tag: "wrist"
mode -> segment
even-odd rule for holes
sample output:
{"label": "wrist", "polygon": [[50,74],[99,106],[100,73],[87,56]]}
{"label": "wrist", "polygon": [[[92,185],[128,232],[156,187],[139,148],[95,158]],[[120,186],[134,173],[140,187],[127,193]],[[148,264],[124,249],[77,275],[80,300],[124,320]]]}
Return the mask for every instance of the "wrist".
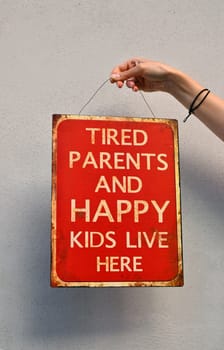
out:
{"label": "wrist", "polygon": [[200,84],[195,81],[190,77],[184,73],[180,71],[173,68],[170,68],[169,74],[169,78],[167,80],[167,92],[169,93],[185,106],[188,110],[193,100],[193,99],[203,88]]}
{"label": "wrist", "polygon": [[185,74],[178,70],[174,68],[170,67],[168,67],[167,72],[167,78],[166,82],[167,82],[166,86],[166,90],[167,92],[175,97],[178,92],[178,91],[183,90],[181,91],[186,90],[186,79]]}
{"label": "wrist", "polygon": [[184,73],[178,70],[171,67],[170,68],[168,73],[167,86],[167,92],[177,98],[181,95],[184,95],[189,97],[189,98],[193,97],[203,88],[200,84],[195,81],[190,77]]}

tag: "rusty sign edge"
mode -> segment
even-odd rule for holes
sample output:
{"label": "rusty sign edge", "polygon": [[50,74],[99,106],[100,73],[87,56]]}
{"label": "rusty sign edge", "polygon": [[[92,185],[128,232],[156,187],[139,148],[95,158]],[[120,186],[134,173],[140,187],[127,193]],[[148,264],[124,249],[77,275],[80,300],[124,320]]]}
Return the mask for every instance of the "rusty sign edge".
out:
{"label": "rusty sign edge", "polygon": [[[180,174],[179,159],[178,128],[178,121],[175,119],[140,117],[122,116],[99,116],[64,114],[53,114],[52,123],[52,183],[51,206],[51,268],[50,277],[51,287],[152,287],[180,287],[184,285],[183,268],[183,248],[182,235],[181,212]],[[175,176],[176,186],[176,206],[177,228],[178,258],[178,271],[176,276],[172,280],[164,281],[144,281],[138,282],[134,281],[124,282],[119,281],[117,282],[67,282],[60,279],[56,270],[56,228],[56,194],[57,180],[56,176],[57,170],[56,168],[57,150],[56,144],[57,140],[57,130],[60,124],[66,120],[111,120],[122,121],[162,123],[167,124],[170,126],[173,132],[174,140]]]}

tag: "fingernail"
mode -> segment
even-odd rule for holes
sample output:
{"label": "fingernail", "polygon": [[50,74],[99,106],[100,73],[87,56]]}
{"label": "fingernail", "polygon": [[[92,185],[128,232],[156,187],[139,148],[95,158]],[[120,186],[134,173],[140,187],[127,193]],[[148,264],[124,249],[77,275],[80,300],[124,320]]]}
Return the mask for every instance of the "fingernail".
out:
{"label": "fingernail", "polygon": [[131,88],[135,85],[133,80],[129,79],[128,79],[126,83],[126,85],[130,88]]}
{"label": "fingernail", "polygon": [[120,79],[120,74],[112,74],[110,78],[111,80],[115,80],[115,81]]}

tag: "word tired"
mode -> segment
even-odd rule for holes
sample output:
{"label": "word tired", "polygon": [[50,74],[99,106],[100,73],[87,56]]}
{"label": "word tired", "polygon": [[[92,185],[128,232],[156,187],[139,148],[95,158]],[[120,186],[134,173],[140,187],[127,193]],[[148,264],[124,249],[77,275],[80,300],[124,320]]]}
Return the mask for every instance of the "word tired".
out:
{"label": "word tired", "polygon": [[119,130],[112,128],[86,128],[85,131],[90,131],[91,135],[91,143],[94,144],[98,143],[104,145],[112,145],[110,144],[119,145],[124,145],[128,146],[132,145],[137,146],[141,146],[146,144],[148,140],[148,136],[146,132],[143,130],[133,129],[135,130],[129,129],[123,129]]}

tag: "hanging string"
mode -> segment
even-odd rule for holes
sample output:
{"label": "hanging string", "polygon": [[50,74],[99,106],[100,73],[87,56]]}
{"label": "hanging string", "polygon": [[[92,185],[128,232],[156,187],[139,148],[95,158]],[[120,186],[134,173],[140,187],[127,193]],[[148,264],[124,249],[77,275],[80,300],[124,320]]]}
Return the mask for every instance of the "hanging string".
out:
{"label": "hanging string", "polygon": [[105,80],[97,89],[94,93],[84,105],[80,110],[78,115],[80,115],[87,105],[93,100],[96,95],[103,87],[107,82],[109,82],[110,79],[109,78]]}
{"label": "hanging string", "polygon": [[[78,114],[80,116],[83,111],[89,104],[94,98],[97,94],[104,86],[105,85],[110,81],[110,78],[109,78],[105,80],[97,89],[89,99],[83,106],[80,110]],[[155,119],[156,117],[154,113],[153,113],[152,109],[149,104],[145,98],[145,97],[142,92],[143,91],[139,91],[140,95],[141,96],[149,111],[153,116]]]}
{"label": "hanging string", "polygon": [[142,98],[150,112],[153,116],[155,119],[156,117],[154,113],[153,113],[152,109],[146,99],[143,93],[141,92],[143,91],[139,91],[139,92],[142,97]]}

